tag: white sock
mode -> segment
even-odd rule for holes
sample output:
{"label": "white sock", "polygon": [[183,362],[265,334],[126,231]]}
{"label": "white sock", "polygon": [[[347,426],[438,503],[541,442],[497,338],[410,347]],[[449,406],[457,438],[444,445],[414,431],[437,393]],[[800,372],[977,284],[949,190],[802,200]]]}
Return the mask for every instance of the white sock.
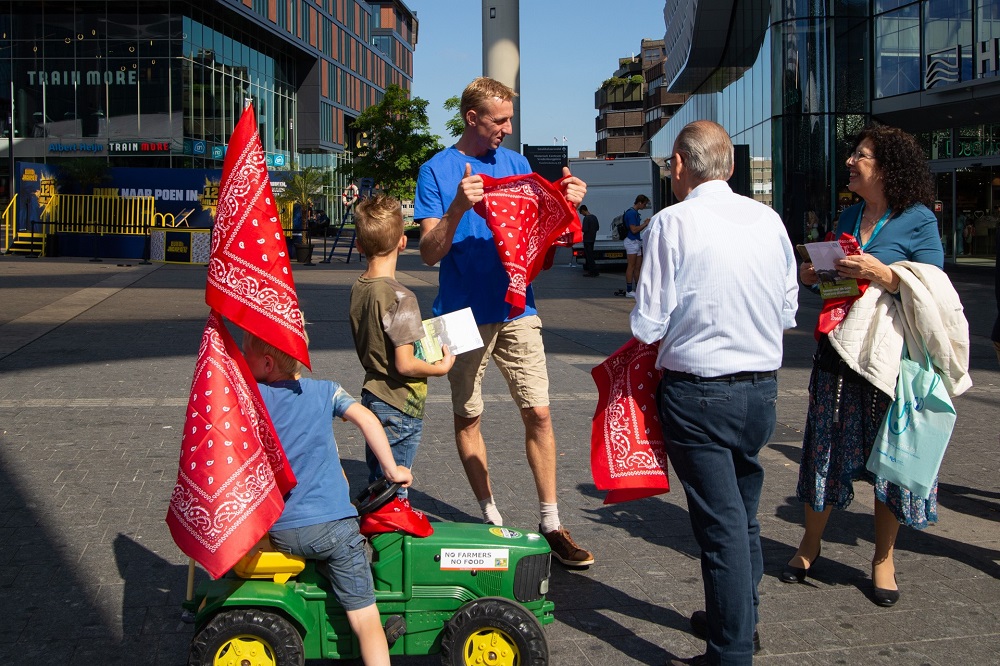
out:
{"label": "white sock", "polygon": [[478,501],[483,515],[483,523],[491,523],[500,527],[503,524],[501,516],[497,508],[492,495],[488,499]]}
{"label": "white sock", "polygon": [[561,526],[558,513],[557,503],[553,503],[539,502],[541,521],[541,531],[545,533],[557,530]]}

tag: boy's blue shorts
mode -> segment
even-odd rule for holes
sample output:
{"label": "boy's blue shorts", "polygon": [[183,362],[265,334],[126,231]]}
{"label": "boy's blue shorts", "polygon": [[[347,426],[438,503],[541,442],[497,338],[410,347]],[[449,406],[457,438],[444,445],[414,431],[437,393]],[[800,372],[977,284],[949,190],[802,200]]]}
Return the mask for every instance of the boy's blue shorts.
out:
{"label": "boy's blue shorts", "polygon": [[269,535],[272,543],[277,550],[311,559],[318,560],[317,570],[330,580],[337,600],[348,611],[360,610],[375,603],[373,581],[365,549],[365,537],[360,534],[357,519],[352,517],[304,527],[285,530],[271,531]]}

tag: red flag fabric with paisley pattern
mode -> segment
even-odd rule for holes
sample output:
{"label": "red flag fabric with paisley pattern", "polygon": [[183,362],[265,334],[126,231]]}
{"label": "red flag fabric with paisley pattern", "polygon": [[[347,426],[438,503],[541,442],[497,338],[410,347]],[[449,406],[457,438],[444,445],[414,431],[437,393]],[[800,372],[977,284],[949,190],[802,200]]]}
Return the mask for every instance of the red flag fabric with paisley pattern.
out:
{"label": "red flag fabric with paisley pattern", "polygon": [[535,173],[496,179],[482,174],[485,196],[473,209],[484,218],[492,233],[502,263],[510,279],[510,283],[505,299],[511,306],[510,317],[514,318],[525,311],[527,287],[546,265],[545,260],[549,250],[557,240],[570,244],[582,242],[582,229],[580,220],[573,207],[562,194],[558,181],[554,184]]}
{"label": "red flag fabric with paisley pattern", "polygon": [[303,322],[295,289],[287,247],[270,183],[252,106],[247,106],[230,139],[225,159],[211,244],[206,301],[209,306],[237,325],[310,367],[310,363]]}
{"label": "red flag fabric with paisley pattern", "polygon": [[216,312],[212,311],[203,334],[187,409],[177,479],[166,520],[174,540],[182,551],[202,565],[214,579],[222,576],[261,538],[279,517],[284,507],[283,497],[295,484],[295,478],[276,435],[255,382],[240,350]]}
{"label": "red flag fabric with paisley pattern", "polygon": [[663,373],[655,367],[658,344],[645,344],[633,338],[590,372],[599,390],[598,404],[592,423],[591,456],[591,471],[597,489],[609,491],[603,503],[608,504],[633,500],[668,492],[667,457],[655,394]]}

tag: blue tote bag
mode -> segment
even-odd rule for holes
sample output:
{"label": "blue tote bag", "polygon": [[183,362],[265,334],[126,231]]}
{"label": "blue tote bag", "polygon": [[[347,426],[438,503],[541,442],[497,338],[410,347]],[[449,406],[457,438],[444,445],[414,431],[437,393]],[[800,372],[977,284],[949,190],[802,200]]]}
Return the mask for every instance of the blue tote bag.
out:
{"label": "blue tote bag", "polygon": [[935,481],[956,420],[956,412],[941,379],[933,369],[925,349],[922,364],[910,359],[904,344],[895,398],[880,429],[865,467],[876,475],[882,477],[924,499],[928,497]]}

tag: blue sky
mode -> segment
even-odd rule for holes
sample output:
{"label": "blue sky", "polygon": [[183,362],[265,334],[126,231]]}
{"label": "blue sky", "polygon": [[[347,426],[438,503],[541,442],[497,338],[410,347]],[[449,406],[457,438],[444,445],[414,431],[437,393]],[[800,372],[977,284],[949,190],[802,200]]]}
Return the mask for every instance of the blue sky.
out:
{"label": "blue sky", "polygon": [[[569,156],[574,158],[581,150],[593,150],[596,138],[594,94],[601,82],[612,75],[617,66],[617,59],[639,53],[641,38],[662,39],[665,31],[663,15],[664,0],[633,0],[614,2],[591,0],[523,0],[520,5],[521,72],[520,76],[521,142],[534,145],[553,145],[553,137],[566,137]],[[445,146],[453,143],[443,124],[450,115],[441,108],[447,97],[458,95],[469,81],[482,74],[482,55],[481,0],[404,0],[409,8],[417,13],[419,24],[418,44],[414,55],[413,95],[427,100],[432,132],[441,136]]]}

